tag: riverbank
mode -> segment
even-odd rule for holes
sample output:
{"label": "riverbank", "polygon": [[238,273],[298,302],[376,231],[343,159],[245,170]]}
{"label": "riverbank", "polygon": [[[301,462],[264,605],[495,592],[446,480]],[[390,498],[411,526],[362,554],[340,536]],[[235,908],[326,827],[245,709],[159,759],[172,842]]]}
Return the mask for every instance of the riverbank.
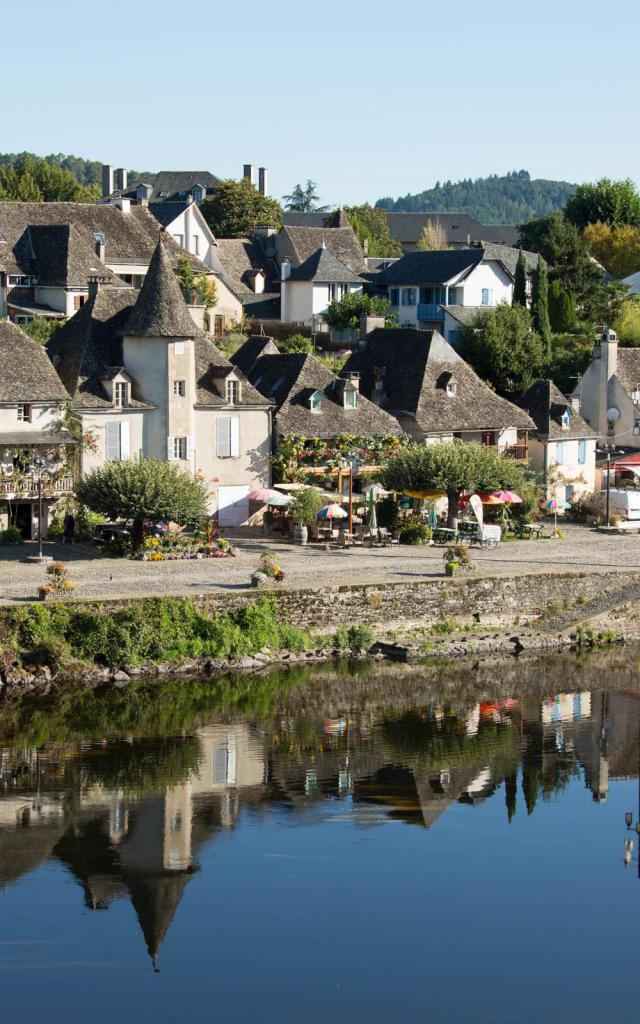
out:
{"label": "riverbank", "polygon": [[7,700],[26,694],[46,695],[53,689],[110,685],[124,689],[135,677],[219,677],[229,673],[255,674],[276,666],[320,663],[345,656],[400,661],[492,657],[525,651],[546,652],[608,644],[640,642],[640,575],[569,574],[562,575],[424,580],[400,583],[273,590],[257,597],[255,591],[182,598],[160,598],[92,603],[67,600],[0,608],[0,694]]}

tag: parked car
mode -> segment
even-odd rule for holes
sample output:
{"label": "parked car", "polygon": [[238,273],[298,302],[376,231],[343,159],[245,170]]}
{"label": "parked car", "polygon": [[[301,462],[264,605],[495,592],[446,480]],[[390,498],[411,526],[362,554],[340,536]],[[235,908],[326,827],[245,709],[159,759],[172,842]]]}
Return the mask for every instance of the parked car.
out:
{"label": "parked car", "polygon": [[[94,527],[93,532],[93,540],[96,545],[113,542],[119,539],[127,539],[131,536],[133,529],[133,519],[125,520],[100,524]],[[148,536],[161,536],[167,531],[167,524],[162,521],[155,521],[145,520],[144,525],[145,534]]]}

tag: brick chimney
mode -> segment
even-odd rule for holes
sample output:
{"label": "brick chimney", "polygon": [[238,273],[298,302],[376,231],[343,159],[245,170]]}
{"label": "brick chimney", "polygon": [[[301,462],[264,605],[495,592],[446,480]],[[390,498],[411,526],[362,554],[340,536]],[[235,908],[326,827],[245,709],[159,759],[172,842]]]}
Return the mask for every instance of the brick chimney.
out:
{"label": "brick chimney", "polygon": [[127,189],[128,179],[128,174],[127,169],[123,168],[118,168],[115,172],[115,186],[117,190],[123,191]]}
{"label": "brick chimney", "polygon": [[268,169],[264,167],[260,167],[258,170],[258,190],[263,196],[267,197],[269,192],[268,185]]}

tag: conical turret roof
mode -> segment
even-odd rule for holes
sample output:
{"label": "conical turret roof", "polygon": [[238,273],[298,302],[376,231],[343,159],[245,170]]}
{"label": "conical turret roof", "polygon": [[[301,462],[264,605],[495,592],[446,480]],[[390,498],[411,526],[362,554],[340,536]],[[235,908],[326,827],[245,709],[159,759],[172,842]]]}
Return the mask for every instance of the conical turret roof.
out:
{"label": "conical turret roof", "polygon": [[164,240],[165,236],[163,231],[156,247],[141,289],[130,316],[122,330],[123,335],[137,337],[163,337],[180,338],[195,337],[199,331],[190,315],[175,274]]}
{"label": "conical turret roof", "polygon": [[164,939],[171,924],[185,887],[191,877],[191,872],[169,872],[159,875],[134,873],[125,876],[129,889],[132,903],[136,912],[146,943],[149,954],[154,964]]}

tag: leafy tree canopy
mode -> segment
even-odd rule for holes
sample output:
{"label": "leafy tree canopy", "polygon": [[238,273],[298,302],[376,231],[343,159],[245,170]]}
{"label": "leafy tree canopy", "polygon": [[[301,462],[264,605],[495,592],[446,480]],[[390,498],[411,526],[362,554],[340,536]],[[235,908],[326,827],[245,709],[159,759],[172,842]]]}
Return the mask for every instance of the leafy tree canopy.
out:
{"label": "leafy tree canopy", "polygon": [[346,207],[345,211],[354,230],[360,241],[364,245],[366,239],[368,250],[368,255],[374,257],[399,257],[403,255],[400,243],[392,239],[385,211],[371,206],[368,202],[359,206]]}
{"label": "leafy tree canopy", "polygon": [[583,234],[583,239],[588,250],[614,277],[620,279],[634,273],[640,269],[640,228],[627,224],[617,227],[613,227],[602,221],[586,225]]}
{"label": "leafy tree canopy", "polygon": [[[88,160],[73,155],[57,154],[51,154],[41,158],[32,153],[24,152],[18,154],[8,153],[0,155],[0,166],[15,167],[27,158],[37,161],[42,159],[48,164],[68,172],[82,185],[97,185],[101,193],[103,162]],[[153,172],[128,169],[129,181],[138,181],[150,176]]]}
{"label": "leafy tree canopy", "polygon": [[388,461],[383,474],[384,485],[389,490],[401,492],[440,489],[446,492],[449,499],[449,521],[452,525],[457,517],[459,499],[463,491],[492,491],[502,488],[513,490],[519,493],[528,486],[528,480],[522,468],[514,461],[500,454],[498,449],[473,442],[452,441],[428,444],[412,443],[406,445]]}
{"label": "leafy tree canopy", "polygon": [[217,291],[215,281],[204,273],[196,275],[188,256],[184,254],[178,260],[175,270],[177,278],[187,301],[191,302],[195,296],[196,303],[204,306],[206,311],[217,305]]}
{"label": "leafy tree canopy", "polygon": [[327,210],[327,206],[321,206],[319,197],[317,191],[317,183],[307,178],[306,186],[297,183],[291,194],[282,197],[286,209],[290,211],[309,212],[314,211],[323,212]]}
{"label": "leafy tree canopy", "polygon": [[585,301],[593,290],[603,281],[601,272],[591,259],[579,229],[560,213],[555,213],[540,219],[528,221],[520,226],[520,242],[523,248],[541,254],[548,265],[550,281],[558,280],[562,288],[574,294],[580,302]]}
{"label": "leafy tree canopy", "polygon": [[92,471],[80,481],[76,491],[77,500],[92,510],[105,515],[112,519],[133,519],[135,523],[134,536],[138,544],[142,538],[142,526],[145,519],[169,520],[182,525],[196,526],[207,514],[207,492],[204,484],[171,463],[147,458],[137,460],[109,461],[102,467]]}
{"label": "leafy tree canopy", "polygon": [[306,336],[298,333],[290,336],[284,339],[278,339],[277,346],[281,353],[313,353],[314,348],[312,338]]}
{"label": "leafy tree canopy", "polygon": [[582,334],[566,333],[557,333],[552,335],[550,356],[547,373],[561,391],[565,394],[571,393],[575,388],[578,376],[582,375],[591,361],[593,354],[593,337]]}
{"label": "leafy tree canopy", "polygon": [[468,179],[453,183],[449,181],[443,183],[437,182],[434,188],[395,199],[388,197],[378,200],[376,206],[395,212],[405,212],[468,213],[486,223],[519,223],[527,219],[540,217],[563,208],[575,186],[567,182],[531,178],[526,170],[511,172],[504,176],[492,175],[486,178]]}
{"label": "leafy tree canopy", "polygon": [[250,235],[257,225],[266,225],[278,228],[282,220],[282,208],[275,198],[263,196],[247,178],[237,181],[229,179],[218,184],[212,197],[203,202],[200,209],[202,213],[215,235],[222,237],[244,237]]}
{"label": "leafy tree canopy", "polygon": [[40,158],[25,155],[12,163],[6,162],[0,166],[0,198],[16,201],[65,201],[90,202],[99,198],[102,190],[96,185],[88,185],[80,184],[72,173],[56,164]]}
{"label": "leafy tree canopy", "polygon": [[614,325],[621,345],[625,347],[640,347],[640,302],[636,299],[631,299],[624,303],[620,314]]}
{"label": "leafy tree canopy", "polygon": [[613,181],[608,178],[602,178],[598,182],[579,185],[566,203],[565,212],[567,219],[581,229],[598,221],[606,223],[611,227],[618,227],[627,224],[640,228],[640,194],[630,178],[620,181]]}
{"label": "leafy tree canopy", "polygon": [[21,326],[23,331],[43,346],[46,345],[56,331],[63,325],[64,321],[37,316],[27,323]]}
{"label": "leafy tree canopy", "polygon": [[544,347],[541,338],[533,329],[531,315],[523,306],[511,306],[503,302],[494,309],[479,312],[462,331],[459,348],[461,356],[470,363],[478,375],[504,395],[523,392],[543,370],[545,359]]}
{"label": "leafy tree canopy", "polygon": [[329,326],[337,330],[343,330],[347,329],[358,330],[360,323],[360,317],[364,315],[381,316],[385,317],[385,326],[397,326],[397,322],[391,312],[391,304],[387,299],[367,295],[361,292],[354,292],[345,294],[342,299],[332,301],[322,315]]}
{"label": "leafy tree canopy", "polygon": [[420,236],[417,243],[417,249],[420,251],[444,251],[452,248],[448,243],[446,231],[441,223],[437,220],[433,220],[429,219]]}

